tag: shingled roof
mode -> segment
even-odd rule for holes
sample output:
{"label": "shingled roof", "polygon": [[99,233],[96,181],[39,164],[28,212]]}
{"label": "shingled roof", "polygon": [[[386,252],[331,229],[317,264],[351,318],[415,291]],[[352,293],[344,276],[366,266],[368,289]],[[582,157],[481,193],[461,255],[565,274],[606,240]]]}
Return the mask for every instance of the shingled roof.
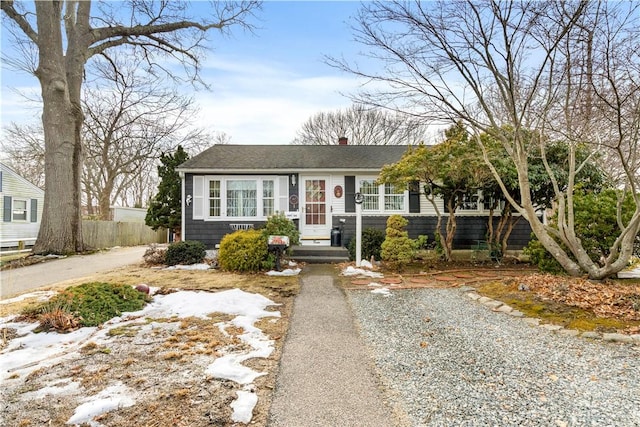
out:
{"label": "shingled roof", "polygon": [[374,170],[381,169],[384,165],[397,162],[409,146],[317,145],[215,145],[188,160],[179,166],[178,170],[185,172],[227,171],[250,171],[263,170],[267,171],[288,170],[324,170],[335,169]]}

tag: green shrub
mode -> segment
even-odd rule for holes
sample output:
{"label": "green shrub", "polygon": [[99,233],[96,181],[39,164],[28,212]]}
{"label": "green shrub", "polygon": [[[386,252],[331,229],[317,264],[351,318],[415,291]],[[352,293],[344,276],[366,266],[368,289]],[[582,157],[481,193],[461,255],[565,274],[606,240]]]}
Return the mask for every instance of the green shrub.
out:
{"label": "green shrub", "polygon": [[268,252],[267,239],[262,231],[252,229],[248,230],[239,230],[229,234],[225,235],[221,241],[218,256],[218,260],[221,268],[229,271],[242,272],[256,272],[264,269],[268,269],[274,266],[274,257]]}
{"label": "green shrub", "polygon": [[424,250],[428,249],[428,236],[424,235],[419,235],[417,239],[414,240],[414,246],[416,250]]}
{"label": "green shrub", "polygon": [[414,256],[414,241],[409,238],[405,228],[409,222],[400,215],[391,215],[387,221],[386,236],[384,241],[381,246],[381,258],[392,269],[400,271],[403,265],[412,261]]}
{"label": "green shrub", "polygon": [[206,254],[206,247],[202,242],[196,241],[183,241],[172,243],[168,248],[165,255],[165,261],[167,265],[188,265],[202,263]]}
{"label": "green shrub", "polygon": [[531,235],[531,239],[528,244],[523,250],[523,254],[528,256],[532,264],[537,266],[540,271],[555,274],[559,274],[565,271],[563,268],[558,262],[544,247],[541,242],[537,239],[533,233]]}
{"label": "green shrub", "polygon": [[[378,260],[381,260],[380,254],[382,242],[385,240],[385,231],[374,228],[366,228],[362,231],[361,254],[363,259],[368,260],[372,257]],[[348,247],[349,255],[351,260],[356,260],[356,237],[354,236],[350,241]]]}
{"label": "green shrub", "polygon": [[300,244],[299,235],[299,231],[295,223],[291,220],[287,218],[283,212],[277,212],[269,217],[265,225],[261,229],[263,234],[267,239],[269,235],[285,235],[289,237],[290,243],[291,246]]}
{"label": "green shrub", "polygon": [[[619,194],[614,190],[606,190],[599,192],[578,192],[574,193],[575,232],[587,254],[594,263],[598,263],[601,258],[609,256],[611,247],[614,243],[619,233],[617,218],[617,206]],[[524,248],[523,253],[529,256],[531,263],[537,266],[542,271],[552,273],[562,273],[564,269],[532,234],[529,244]],[[623,223],[628,222],[635,208],[631,197],[627,194],[627,198],[623,201],[621,213]],[[551,227],[556,223],[557,219],[555,215],[550,218]],[[570,252],[565,248],[569,256],[573,258]]]}
{"label": "green shrub", "polygon": [[148,295],[138,291],[128,285],[122,285],[98,282],[92,282],[69,288],[44,303],[36,310],[41,316],[41,329],[45,330],[52,329],[66,330],[70,320],[63,322],[51,322],[52,314],[58,319],[62,319],[61,313],[70,313],[80,326],[97,326],[115,317],[119,316],[124,312],[129,312],[141,310],[149,299]]}

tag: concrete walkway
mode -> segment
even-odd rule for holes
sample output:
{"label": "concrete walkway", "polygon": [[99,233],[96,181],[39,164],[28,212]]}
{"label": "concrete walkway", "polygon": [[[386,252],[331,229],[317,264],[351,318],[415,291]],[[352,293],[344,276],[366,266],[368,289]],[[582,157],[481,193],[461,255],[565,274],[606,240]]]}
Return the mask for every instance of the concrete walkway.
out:
{"label": "concrete walkway", "polygon": [[106,271],[132,264],[140,263],[144,261],[142,257],[148,246],[136,246],[132,247],[119,247],[86,255],[76,255],[19,268],[7,270],[0,272],[0,299],[5,299],[41,287]]}
{"label": "concrete walkway", "polygon": [[356,328],[351,311],[342,292],[334,284],[335,267],[327,265],[310,265],[305,268],[301,291],[295,301],[289,330],[284,346],[268,424],[274,427],[338,426],[342,427],[391,426],[395,425],[389,410],[384,403],[373,372],[373,366]]}

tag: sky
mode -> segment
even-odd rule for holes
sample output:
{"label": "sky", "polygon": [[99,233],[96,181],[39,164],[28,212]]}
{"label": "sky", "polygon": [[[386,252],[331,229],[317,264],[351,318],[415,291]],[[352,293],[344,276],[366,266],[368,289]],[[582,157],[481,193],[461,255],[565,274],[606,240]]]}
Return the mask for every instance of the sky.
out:
{"label": "sky", "polygon": [[[211,91],[201,90],[185,87],[185,91],[194,97],[200,110],[193,122],[211,133],[224,132],[230,137],[233,144],[288,144],[295,138],[297,130],[313,115],[322,111],[333,111],[351,106],[351,100],[344,95],[357,92],[362,82],[355,76],[325,65],[324,56],[355,58],[364,47],[355,42],[351,26],[360,6],[359,2],[337,1],[300,1],[292,2],[266,1],[254,22],[257,28],[254,34],[237,30],[227,37],[212,33],[212,47],[203,63],[203,80],[211,86]],[[3,64],[1,78],[2,100],[0,106],[2,127],[13,121],[20,124],[39,121],[40,109],[28,105],[14,90],[39,93],[39,85],[35,77],[17,74]],[[2,50],[11,49],[6,43],[6,34],[3,29]],[[202,7],[205,3],[196,3],[196,7]]]}

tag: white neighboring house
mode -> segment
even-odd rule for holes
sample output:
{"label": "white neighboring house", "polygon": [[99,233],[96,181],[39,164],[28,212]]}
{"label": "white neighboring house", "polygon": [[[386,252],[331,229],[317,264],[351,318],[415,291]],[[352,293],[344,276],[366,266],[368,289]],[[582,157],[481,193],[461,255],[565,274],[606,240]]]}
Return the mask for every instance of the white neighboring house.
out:
{"label": "white neighboring house", "polygon": [[2,215],[2,221],[0,221],[0,248],[12,248],[22,246],[32,246],[35,242],[39,231],[44,199],[44,191],[21,176],[5,164],[0,163],[0,211]]}
{"label": "white neighboring house", "polygon": [[111,206],[112,214],[112,220],[115,222],[126,222],[145,223],[146,213],[147,215],[147,209],[143,208],[138,208],[115,206]]}

